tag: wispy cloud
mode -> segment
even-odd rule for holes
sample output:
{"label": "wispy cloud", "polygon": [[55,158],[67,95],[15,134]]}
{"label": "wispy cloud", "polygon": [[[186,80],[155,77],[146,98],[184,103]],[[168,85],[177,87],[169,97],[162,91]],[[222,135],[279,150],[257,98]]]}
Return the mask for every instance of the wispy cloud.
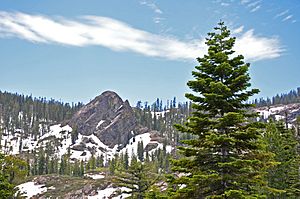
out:
{"label": "wispy cloud", "polygon": [[152,10],[152,11],[154,15],[152,18],[153,22],[158,25],[163,26],[162,23],[162,21],[166,18],[160,17],[163,15],[163,11],[158,7],[158,5],[151,0],[140,0],[139,2],[140,4],[145,6]]}
{"label": "wispy cloud", "polygon": [[230,5],[230,3],[222,2],[221,5],[222,6],[226,7]]}
{"label": "wispy cloud", "polygon": [[260,3],[262,1],[256,1],[252,2],[250,4],[250,1],[247,5],[248,9],[249,8],[257,7]]}
{"label": "wispy cloud", "polygon": [[283,21],[286,21],[292,18],[293,16],[294,15],[289,15],[285,17],[281,20]]}
{"label": "wispy cloud", "polygon": [[250,0],[241,0],[241,4],[246,4],[250,2]]}
{"label": "wispy cloud", "polygon": [[250,10],[250,12],[255,12],[259,10],[262,6],[261,5],[261,0],[254,1],[252,0],[241,0],[240,3],[242,5],[246,7],[246,8]]}
{"label": "wispy cloud", "polygon": [[237,28],[232,30],[232,32],[231,30],[232,34],[238,34],[243,32],[244,28],[244,26],[241,26]]}
{"label": "wispy cloud", "polygon": [[288,14],[289,10],[288,9],[286,10],[282,12],[281,12],[274,17],[277,18],[285,15]]}
{"label": "wispy cloud", "polygon": [[288,9],[286,10],[285,10],[281,12],[274,16],[276,17],[273,18],[277,18],[279,19],[283,22],[288,21],[292,23],[295,23],[296,21],[294,18],[292,14],[290,14],[290,10]]}
{"label": "wispy cloud", "polygon": [[144,0],[140,1],[141,6],[142,5],[145,5],[149,7],[151,9],[156,13],[158,14],[162,14],[164,12],[153,2],[152,2],[145,0]]}
{"label": "wispy cloud", "polygon": [[261,8],[261,6],[259,5],[250,10],[250,12],[255,12]]}
{"label": "wispy cloud", "polygon": [[153,19],[154,23],[158,23],[157,24],[162,22],[164,19],[165,18],[159,17],[154,17]]}
{"label": "wispy cloud", "polygon": [[[184,41],[173,37],[169,37],[155,34],[142,30],[134,28],[127,24],[117,20],[105,17],[95,16],[83,16],[76,20],[65,19],[61,17],[57,18],[39,15],[33,15],[17,12],[0,12],[0,37],[16,37],[36,43],[55,44],[82,47],[93,45],[105,47],[117,51],[130,51],[147,56],[158,57],[175,60],[193,60],[197,57],[202,56],[206,53],[207,49],[205,45],[205,39]],[[277,38],[270,38],[255,35],[253,30],[242,33],[243,28],[239,29],[237,37],[236,48],[237,53],[245,55],[246,59],[254,61],[258,60],[275,58],[280,56],[283,50]]]}

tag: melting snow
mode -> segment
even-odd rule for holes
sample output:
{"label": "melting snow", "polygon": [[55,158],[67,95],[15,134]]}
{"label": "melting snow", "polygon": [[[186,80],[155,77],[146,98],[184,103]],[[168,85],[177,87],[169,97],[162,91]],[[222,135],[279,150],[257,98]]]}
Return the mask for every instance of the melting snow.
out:
{"label": "melting snow", "polygon": [[[94,141],[94,143],[88,142],[90,143],[84,144],[88,147],[97,149],[96,156],[103,154],[105,154],[105,152],[102,152],[99,148],[99,147],[104,149],[108,155],[110,155],[114,152],[109,147],[102,142],[100,140],[98,137],[92,134],[92,135],[87,136],[79,134],[77,139],[74,145],[76,145],[82,143],[84,139],[90,139]],[[71,159],[74,158],[80,160],[88,160],[92,155],[89,150],[79,151],[75,150],[71,150]],[[85,155],[81,155],[84,153],[85,151]],[[107,160],[104,160],[104,164],[106,161]]]}
{"label": "melting snow", "polygon": [[128,156],[131,158],[133,153],[136,154],[137,154],[138,144],[138,142],[143,141],[144,148],[147,144],[149,144],[151,140],[150,135],[150,133],[143,133],[145,134],[138,135],[134,137],[129,140],[129,144],[125,145],[127,146],[121,150],[120,153],[124,153],[124,155],[127,149]]}
{"label": "melting snow", "polygon": [[[144,148],[150,143],[154,143],[158,144],[158,146],[150,151],[149,150],[149,154],[150,154],[156,151],[158,148],[163,149],[163,144],[156,141],[151,141],[150,133],[145,133],[136,136],[130,139],[129,144],[128,144],[119,152],[125,154],[126,151],[126,149],[130,160],[133,154],[137,154],[138,146],[138,142],[142,141],[143,143]],[[166,150],[169,154],[172,150],[172,146],[166,146]]]}
{"label": "melting snow", "polygon": [[[129,191],[130,189],[124,187],[120,188],[114,188],[110,186],[105,189],[103,190],[97,190],[98,194],[97,194],[93,196],[88,196],[88,199],[102,199],[107,197],[108,198],[118,190],[125,191]],[[130,196],[130,194],[124,194],[124,193],[120,195],[112,198],[113,199],[121,199],[126,198]]]}
{"label": "melting snow", "polygon": [[106,120],[102,120],[97,124],[96,129],[98,129],[105,121]]}
{"label": "melting snow", "polygon": [[279,113],[287,108],[287,106],[285,105],[278,105],[280,106],[276,105],[278,106],[266,107],[259,108],[256,110],[259,114],[259,115],[263,117],[263,119],[267,119],[270,115],[275,115],[275,119],[278,120],[282,119],[283,117],[284,116],[280,116]]}
{"label": "melting snow", "polygon": [[89,177],[96,180],[98,179],[102,179],[106,177],[102,174],[85,174],[85,176]]}
{"label": "melting snow", "polygon": [[26,182],[28,183],[24,183],[17,186],[19,189],[19,193],[23,194],[21,195],[27,198],[31,198],[31,197],[41,193],[43,193],[47,191],[47,187],[46,189],[45,185],[35,185],[34,182]]}
{"label": "melting snow", "polygon": [[151,111],[151,113],[153,119],[155,114],[158,119],[161,115],[161,117],[165,117],[165,114],[169,112],[170,112],[170,110],[166,110],[166,111],[157,112]]}
{"label": "melting snow", "polygon": [[[46,143],[50,141],[49,137],[54,137],[60,140],[60,144],[57,149],[56,155],[60,158],[64,154],[68,153],[68,149],[70,148],[71,157],[69,158],[86,161],[91,158],[92,154],[87,148],[92,148],[96,150],[95,156],[99,156],[103,155],[104,159],[104,165],[110,159],[117,153],[123,153],[128,152],[129,158],[131,158],[133,153],[137,155],[138,142],[143,140],[143,144],[145,148],[149,143],[155,143],[159,146],[149,152],[152,153],[159,148],[163,149],[163,144],[156,141],[151,141],[150,133],[146,133],[134,136],[130,139],[128,144],[120,151],[118,149],[120,145],[115,145],[114,148],[111,148],[106,145],[94,134],[87,136],[79,134],[77,139],[74,145],[72,145],[72,140],[71,135],[72,129],[69,125],[63,126],[60,124],[56,125],[50,126],[50,131],[41,136],[36,142],[33,137],[22,137],[22,151],[26,151],[33,150],[40,146],[46,146]],[[18,154],[19,152],[21,141],[21,133],[23,136],[24,132],[20,129],[16,129],[14,133],[4,131],[1,142],[2,151],[12,154]],[[72,146],[80,145],[80,144],[84,143],[85,147],[83,151],[77,150],[72,149]],[[171,152],[172,148],[171,146],[167,146],[167,152]],[[101,120],[98,124],[100,125],[105,121]],[[134,135],[134,131],[130,133]]]}

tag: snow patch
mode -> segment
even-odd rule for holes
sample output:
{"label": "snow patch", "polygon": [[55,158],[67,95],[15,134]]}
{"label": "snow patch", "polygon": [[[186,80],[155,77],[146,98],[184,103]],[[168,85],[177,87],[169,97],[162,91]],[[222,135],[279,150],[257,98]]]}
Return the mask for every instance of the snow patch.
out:
{"label": "snow patch", "polygon": [[[130,191],[130,189],[124,187],[118,188],[114,188],[110,186],[105,189],[96,191],[99,192],[96,195],[92,196],[88,196],[88,199],[98,199],[107,198],[105,197],[109,198],[115,193],[116,193],[117,190],[126,191]],[[112,199],[120,199],[127,198],[131,195],[130,194],[126,194],[124,193],[120,195],[115,197],[112,197]]]}
{"label": "snow patch", "polygon": [[97,130],[105,121],[106,120],[103,120],[99,121],[99,122],[96,127]]}
{"label": "snow patch", "polygon": [[47,187],[46,189],[45,185],[37,185],[33,182],[28,182],[21,184],[16,187],[19,189],[19,193],[23,194],[21,195],[27,198],[30,198],[38,194],[39,194],[43,193],[47,191]]}
{"label": "snow patch", "polygon": [[[127,150],[127,152],[129,157],[129,161],[131,161],[131,158],[133,154],[137,155],[138,145],[138,143],[142,141],[143,143],[144,149],[148,144],[152,144],[156,143],[157,145],[157,147],[149,151],[149,154],[153,153],[160,148],[161,149],[163,149],[163,144],[157,141],[151,141],[151,134],[149,133],[143,133],[145,134],[141,134],[134,137],[129,140],[129,144],[128,144],[118,153],[122,154],[121,153],[125,154]],[[168,145],[167,144],[166,149],[167,153],[171,153],[173,147]],[[117,146],[116,144],[115,148]]]}
{"label": "snow patch", "polygon": [[89,177],[95,180],[100,179],[106,178],[105,177],[105,175],[101,174],[85,174],[86,177]]}
{"label": "snow patch", "polygon": [[137,154],[138,146],[138,142],[143,141],[144,148],[146,145],[150,143],[151,139],[150,137],[150,133],[143,133],[145,134],[141,134],[134,137],[129,140],[129,144],[128,144],[119,152],[125,154],[126,150],[128,150],[127,151],[129,158],[131,158],[133,154]]}
{"label": "snow patch", "polygon": [[153,119],[154,117],[155,116],[157,117],[155,118],[163,117],[164,118],[166,114],[167,113],[171,111],[169,110],[165,110],[167,111],[163,111],[157,112],[151,111],[151,115]]}

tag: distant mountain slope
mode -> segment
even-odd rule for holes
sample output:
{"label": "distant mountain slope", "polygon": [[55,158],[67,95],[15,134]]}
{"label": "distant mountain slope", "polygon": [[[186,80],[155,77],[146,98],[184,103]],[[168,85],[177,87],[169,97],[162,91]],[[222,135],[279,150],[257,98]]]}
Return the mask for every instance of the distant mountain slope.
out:
{"label": "distant mountain slope", "polygon": [[292,127],[293,124],[294,126],[297,119],[300,115],[300,103],[291,103],[289,104],[279,104],[267,106],[258,107],[254,109],[255,111],[259,113],[260,117],[259,118],[260,120],[267,121],[268,119],[272,119],[277,121],[282,120],[286,123],[287,123],[289,127]]}
{"label": "distant mountain slope", "polygon": [[73,127],[77,128],[78,133],[86,136],[93,135],[97,136],[104,144],[113,147],[118,144],[123,147],[128,143],[129,139],[135,135],[148,131],[147,129],[142,129],[137,123],[133,110],[126,99],[125,103],[115,92],[110,91],[106,91],[83,107],[73,116],[69,123]]}
{"label": "distant mountain slope", "polygon": [[[4,128],[2,132],[1,142],[1,150],[8,154],[31,153],[38,153],[42,148],[49,157],[56,157],[59,159],[64,155],[69,154],[70,160],[82,160],[86,161],[90,159],[92,155],[102,157],[105,163],[117,153],[137,153],[138,142],[143,141],[144,149],[149,151],[158,148],[163,148],[163,139],[159,137],[159,132],[150,130],[146,127],[139,125],[136,118],[133,110],[128,101],[124,101],[114,92],[110,91],[106,91],[87,104],[81,107],[73,116],[70,120],[55,124],[56,125],[39,124],[37,129],[39,133],[32,134],[21,128],[13,129]],[[168,151],[171,151],[171,147],[168,147]]]}

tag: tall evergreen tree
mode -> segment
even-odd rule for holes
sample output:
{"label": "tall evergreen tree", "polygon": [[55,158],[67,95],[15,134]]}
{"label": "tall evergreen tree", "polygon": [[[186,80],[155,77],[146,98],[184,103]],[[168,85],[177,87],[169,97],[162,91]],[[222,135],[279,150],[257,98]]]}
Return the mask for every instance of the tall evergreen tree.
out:
{"label": "tall evergreen tree", "polygon": [[4,155],[0,153],[0,196],[3,198],[13,198],[13,196],[15,192],[14,186],[13,184],[9,182],[9,176],[4,169],[3,166],[5,163],[5,157]]}
{"label": "tall evergreen tree", "polygon": [[275,160],[280,163],[274,167],[268,170],[268,178],[269,186],[283,191],[277,193],[273,193],[270,197],[283,198],[300,198],[300,174],[299,170],[300,160],[300,156],[298,152],[299,143],[296,138],[294,129],[288,129],[284,128],[284,124],[281,122],[273,123],[275,122],[270,122],[267,127],[267,131],[265,135],[265,138],[268,144],[268,150],[275,154]]}
{"label": "tall evergreen tree", "polygon": [[0,198],[15,198],[14,193],[18,190],[14,188],[16,185],[21,183],[24,179],[25,178],[28,171],[27,170],[27,166],[25,161],[21,159],[16,156],[10,155],[4,155],[0,152]]}
{"label": "tall evergreen tree", "polygon": [[137,154],[139,160],[143,162],[144,160],[144,146],[143,141],[138,141]]}
{"label": "tall evergreen tree", "polygon": [[131,194],[131,198],[137,199],[141,199],[145,198],[146,194],[146,193],[151,186],[155,183],[158,178],[158,175],[151,172],[151,167],[148,166],[148,165],[138,161],[137,160],[136,156],[133,156],[131,162],[131,163],[127,170],[121,168],[116,174],[114,180],[115,183],[119,186],[128,188],[128,190],[122,192],[124,193]]}
{"label": "tall evergreen tree", "polygon": [[84,164],[82,159],[80,162],[80,176],[84,176]]}
{"label": "tall evergreen tree", "polygon": [[43,175],[44,174],[46,162],[44,150],[41,148],[40,149],[38,157],[38,173],[39,175]]}
{"label": "tall evergreen tree", "polygon": [[59,169],[59,174],[62,175],[66,175],[67,173],[67,161],[65,155],[61,156],[61,157]]}
{"label": "tall evergreen tree", "polygon": [[89,169],[95,170],[96,168],[96,159],[93,153],[91,157],[89,160],[90,166],[91,168]]}
{"label": "tall evergreen tree", "polygon": [[247,108],[253,106],[246,103],[249,97],[259,92],[257,89],[248,90],[250,78],[248,71],[250,64],[243,61],[244,57],[242,55],[234,56],[233,47],[236,39],[230,36],[230,31],[221,21],[215,29],[215,32],[209,33],[206,43],[208,46],[208,53],[201,58],[197,58],[199,64],[192,73],[195,78],[187,83],[194,94],[186,94],[186,97],[193,102],[193,115],[188,120],[185,125],[176,125],[176,128],[182,132],[186,132],[195,135],[194,139],[190,140],[184,141],[185,147],[179,147],[181,153],[186,157],[173,161],[173,170],[178,172],[180,177],[176,177],[170,178],[170,192],[173,198],[240,198],[265,197],[265,192],[267,189],[264,176],[267,165],[271,165],[271,154],[265,152],[265,146],[261,137],[263,124],[250,121],[256,114],[247,113]]}
{"label": "tall evergreen tree", "polygon": [[73,168],[73,173],[72,171],[73,176],[81,176],[80,166],[78,160],[75,160]]}
{"label": "tall evergreen tree", "polygon": [[124,169],[127,170],[129,165],[129,157],[127,149],[126,150],[124,156],[124,164],[123,162],[124,166]]}
{"label": "tall evergreen tree", "polygon": [[102,167],[104,166],[103,162],[104,163],[103,157],[104,158],[103,154],[99,155],[101,156],[98,155],[96,161],[96,166],[97,168]]}

